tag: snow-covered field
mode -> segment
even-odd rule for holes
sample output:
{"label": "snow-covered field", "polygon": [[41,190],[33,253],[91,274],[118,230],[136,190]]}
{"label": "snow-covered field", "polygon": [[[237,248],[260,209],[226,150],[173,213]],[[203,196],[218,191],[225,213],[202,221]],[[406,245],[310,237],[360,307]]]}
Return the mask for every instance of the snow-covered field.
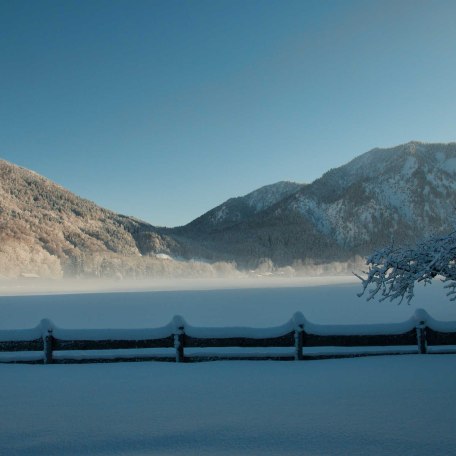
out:
{"label": "snow-covered field", "polygon": [[69,284],[68,290],[83,289],[84,293],[61,293],[65,289],[57,287],[58,293],[52,291],[55,287],[12,287],[0,289],[0,329],[16,329],[36,326],[44,318],[49,318],[60,328],[131,328],[158,327],[167,324],[175,314],[183,316],[189,324],[196,326],[241,326],[264,327],[276,326],[288,321],[296,311],[301,311],[308,320],[315,323],[333,324],[386,323],[407,320],[417,308],[424,308],[437,320],[456,321],[456,303],[449,301],[441,283],[436,282],[430,286],[417,288],[416,296],[410,305],[366,300],[356,296],[361,290],[360,281],[351,277],[321,277],[295,280],[279,279],[248,281],[198,281],[162,282],[149,284],[143,283],[141,288],[134,288],[134,284],[118,285],[115,292],[108,286],[102,288],[102,292],[96,292],[92,281],[81,286]]}
{"label": "snow-covered field", "polygon": [[[0,455],[232,455],[403,455],[456,454],[456,355],[409,355],[367,358],[300,362],[234,361],[182,364],[152,362],[134,363],[69,365],[0,365]],[[300,311],[312,322],[337,324],[394,322],[407,320],[417,307],[423,307],[437,320],[456,320],[456,303],[449,302],[439,283],[419,290],[412,306],[376,302],[358,298],[359,284],[338,278],[325,285],[323,281],[289,284],[285,287],[241,287],[181,286],[179,291],[157,286],[153,291],[107,293],[19,295],[10,292],[0,297],[0,329],[33,327],[43,318],[50,318],[61,328],[114,328],[157,327],[168,323],[174,314],[181,314],[194,326],[276,326],[288,320],[295,311]]]}
{"label": "snow-covered field", "polygon": [[451,355],[414,356],[298,362],[218,362],[181,365],[165,363],[140,363],[36,366],[0,365],[1,401],[0,454],[5,455],[206,455],[424,455],[451,455],[456,453],[456,357]]}

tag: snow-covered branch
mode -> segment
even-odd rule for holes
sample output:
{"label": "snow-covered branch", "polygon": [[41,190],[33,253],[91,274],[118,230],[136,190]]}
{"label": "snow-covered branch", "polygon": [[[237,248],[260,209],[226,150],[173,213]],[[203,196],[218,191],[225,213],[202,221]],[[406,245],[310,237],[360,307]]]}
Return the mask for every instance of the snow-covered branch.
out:
{"label": "snow-covered branch", "polygon": [[369,300],[379,295],[381,301],[387,299],[393,300],[399,298],[401,303],[404,298],[409,302],[414,297],[414,286],[418,282],[430,283],[438,275],[442,281],[447,282],[448,294],[451,300],[456,300],[456,231],[444,237],[430,237],[418,243],[415,247],[411,248],[389,246],[377,251],[368,258],[365,264],[369,265],[369,270],[365,272],[365,278],[355,274],[362,282],[363,289],[359,296],[367,294]]}

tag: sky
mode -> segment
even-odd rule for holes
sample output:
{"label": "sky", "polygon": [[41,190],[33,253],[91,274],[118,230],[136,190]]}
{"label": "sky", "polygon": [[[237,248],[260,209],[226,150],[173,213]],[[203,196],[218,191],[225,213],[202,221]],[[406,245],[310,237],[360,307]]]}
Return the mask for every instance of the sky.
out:
{"label": "sky", "polygon": [[162,226],[184,225],[229,198],[281,180],[307,182],[375,147],[388,147],[414,140],[429,142],[447,142],[456,140],[456,1],[356,0],[241,0],[148,1],[138,0],[29,0],[0,0],[0,157],[44,175],[77,194],[107,208]]}

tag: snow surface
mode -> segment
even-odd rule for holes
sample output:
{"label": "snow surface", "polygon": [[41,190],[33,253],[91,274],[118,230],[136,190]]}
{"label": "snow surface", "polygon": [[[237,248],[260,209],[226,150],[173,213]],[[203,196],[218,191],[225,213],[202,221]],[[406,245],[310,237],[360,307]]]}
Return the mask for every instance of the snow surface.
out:
{"label": "snow surface", "polygon": [[[456,453],[456,406],[456,355],[411,355],[316,361],[234,361],[182,364],[156,362],[66,365],[0,365],[0,455],[58,455],[212,455],[378,455],[448,455]],[[49,317],[57,327],[71,329],[122,328],[131,329],[166,326],[177,313],[196,327],[276,327],[284,324],[299,310],[314,324],[366,324],[401,323],[411,318],[416,308],[424,308],[435,320],[456,321],[456,304],[449,301],[440,283],[420,289],[411,306],[356,298],[360,283],[336,283],[328,279],[329,285],[322,284],[281,288],[246,288],[164,291],[6,296],[0,297],[0,329],[34,328],[42,332],[41,320]],[[210,355],[211,349],[187,349],[187,354]],[[292,349],[267,349],[268,353],[293,355]],[[88,357],[90,353],[72,352],[73,359]],[[240,350],[227,346],[226,353],[240,354]],[[137,352],[124,350],[125,356],[135,357]],[[319,353],[326,349],[316,347],[306,350]],[[372,347],[375,353],[382,352],[382,347]],[[174,351],[164,348],[163,357]],[[341,352],[355,350],[340,346]],[[261,349],[248,349],[244,355]],[[23,353],[24,359],[35,354]]]}
{"label": "snow surface", "polygon": [[[269,328],[286,324],[298,310],[308,321],[316,325],[321,324],[342,325],[365,324],[402,323],[412,317],[416,309],[424,308],[434,320],[456,322],[456,304],[448,299],[442,284],[438,281],[427,287],[417,286],[415,297],[410,305],[389,302],[367,301],[356,296],[362,289],[358,279],[351,283],[341,278],[318,278],[304,285],[298,281],[296,286],[279,287],[281,280],[259,281],[249,283],[264,283],[267,287],[212,289],[178,289],[183,284],[175,284],[177,290],[173,291],[164,287],[155,291],[67,294],[8,296],[0,296],[0,330],[10,329],[35,328],[44,317],[50,319],[58,328],[73,329],[159,328],[168,325],[175,314],[183,316],[189,325],[197,327],[240,327]],[[205,286],[206,282],[202,282],[199,286]]]}
{"label": "snow surface", "polygon": [[443,163],[441,164],[441,168],[446,171],[450,173],[456,173],[456,158],[450,158]]}
{"label": "snow surface", "polygon": [[238,361],[188,364],[138,363],[71,365],[0,365],[0,400],[3,408],[0,417],[0,453],[9,456],[96,455],[125,456],[160,455],[351,455],[448,455],[456,453],[456,434],[453,429],[456,418],[456,355],[406,356],[300,362],[259,362]]}

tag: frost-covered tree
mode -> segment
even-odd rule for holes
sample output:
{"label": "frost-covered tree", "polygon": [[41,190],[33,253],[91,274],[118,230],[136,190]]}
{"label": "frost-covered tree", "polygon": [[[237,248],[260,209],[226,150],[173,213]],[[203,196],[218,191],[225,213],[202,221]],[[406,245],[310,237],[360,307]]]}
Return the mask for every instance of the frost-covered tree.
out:
{"label": "frost-covered tree", "polygon": [[369,270],[365,272],[367,277],[356,276],[362,281],[363,289],[359,296],[367,294],[369,300],[380,295],[380,300],[391,299],[389,300],[400,299],[400,303],[405,298],[409,304],[414,295],[414,287],[416,283],[421,282],[428,285],[436,277],[447,283],[446,287],[451,300],[456,300],[456,230],[447,236],[439,237],[430,237],[418,243],[412,248],[390,246],[377,251],[368,258],[365,264],[369,265]]}

